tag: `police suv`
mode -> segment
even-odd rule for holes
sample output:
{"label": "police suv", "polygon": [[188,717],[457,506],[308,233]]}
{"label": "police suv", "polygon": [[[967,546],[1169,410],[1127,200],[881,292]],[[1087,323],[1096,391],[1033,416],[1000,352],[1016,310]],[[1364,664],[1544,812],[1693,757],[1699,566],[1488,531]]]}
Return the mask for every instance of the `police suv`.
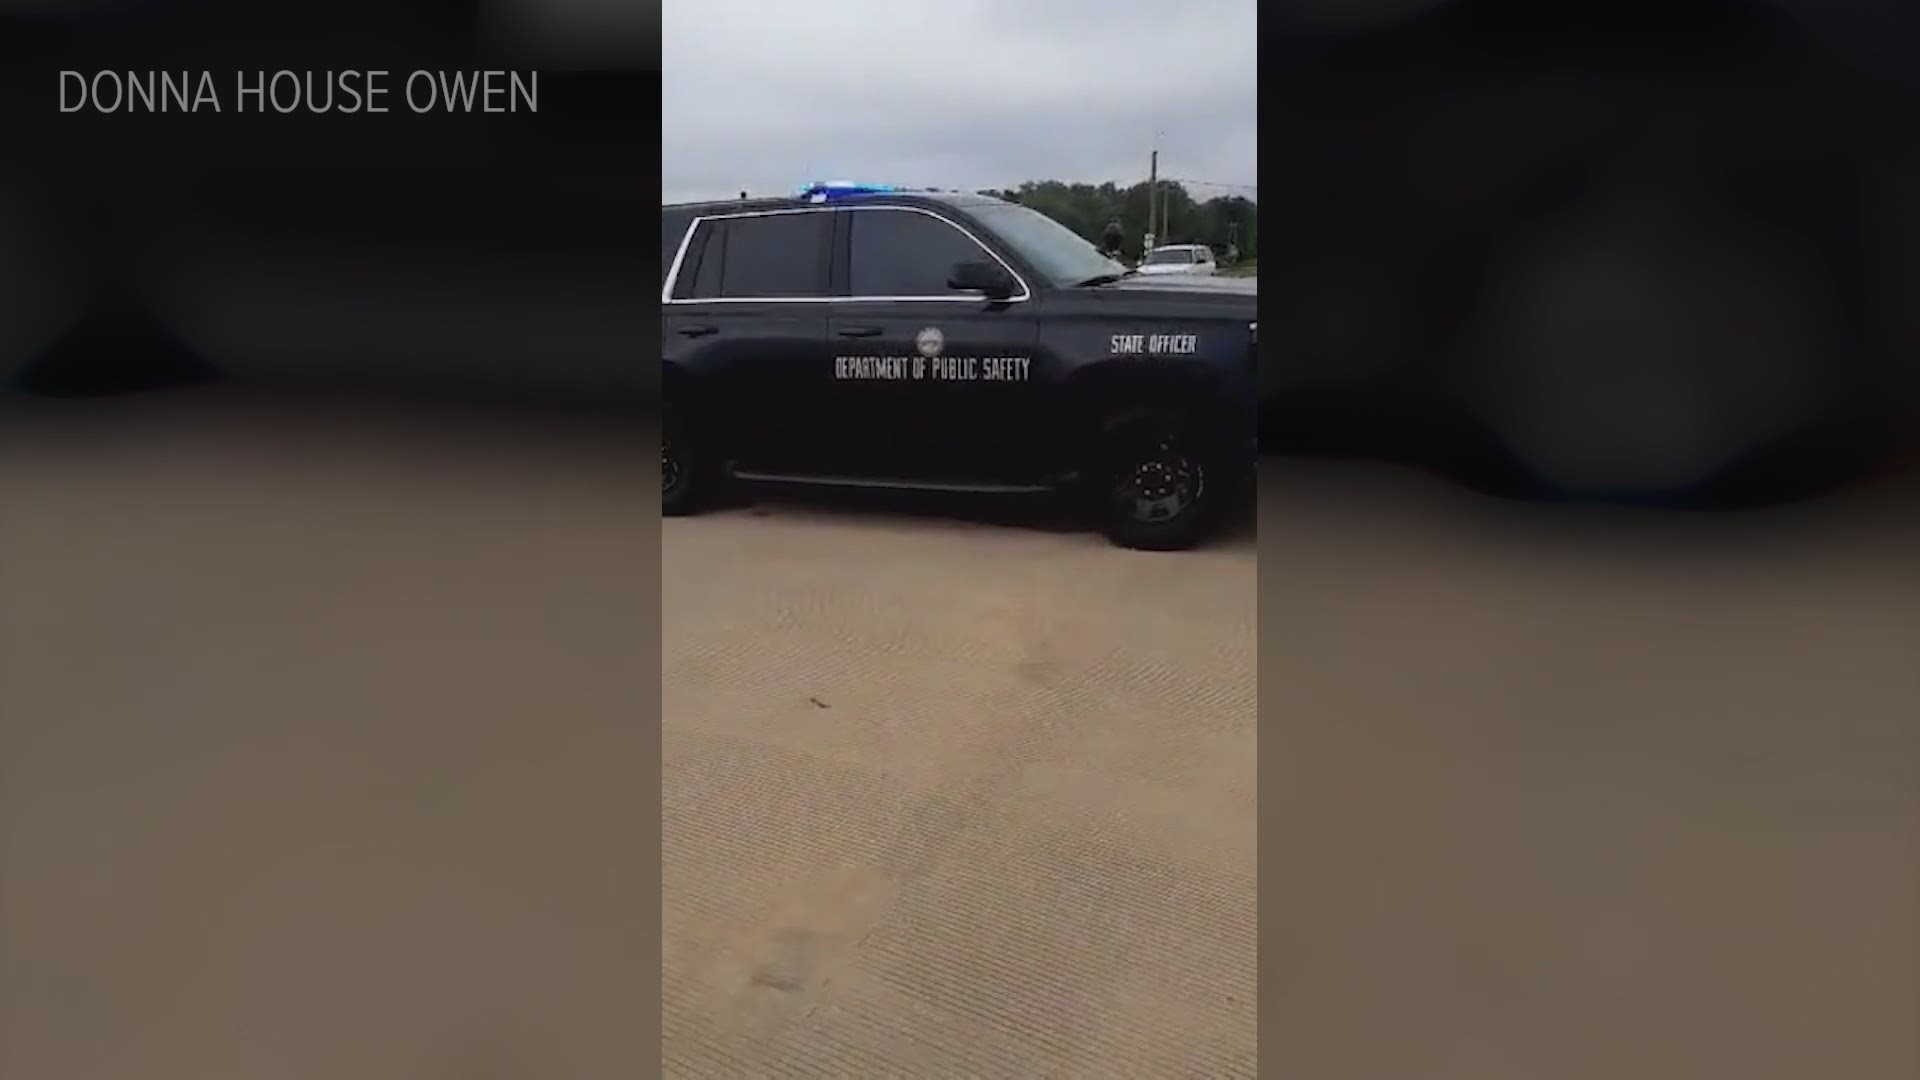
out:
{"label": "police suv", "polygon": [[726,480],[991,493],[1070,492],[1083,497],[1110,539],[1127,547],[1162,550],[1190,547],[1204,539],[1249,474],[1254,457],[1257,294],[1250,280],[1146,277],[1115,263],[1067,227],[1028,207],[977,195],[848,184],[813,184],[792,198],[662,207],[663,511],[687,514]]}

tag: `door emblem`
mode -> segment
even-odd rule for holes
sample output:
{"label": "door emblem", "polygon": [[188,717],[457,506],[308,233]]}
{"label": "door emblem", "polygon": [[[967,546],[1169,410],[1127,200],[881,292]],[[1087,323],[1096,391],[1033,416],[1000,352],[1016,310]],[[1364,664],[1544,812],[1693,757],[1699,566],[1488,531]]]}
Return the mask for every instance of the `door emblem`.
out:
{"label": "door emblem", "polygon": [[916,347],[921,356],[931,359],[940,355],[944,346],[944,337],[941,331],[935,327],[927,327],[919,332],[915,340]]}

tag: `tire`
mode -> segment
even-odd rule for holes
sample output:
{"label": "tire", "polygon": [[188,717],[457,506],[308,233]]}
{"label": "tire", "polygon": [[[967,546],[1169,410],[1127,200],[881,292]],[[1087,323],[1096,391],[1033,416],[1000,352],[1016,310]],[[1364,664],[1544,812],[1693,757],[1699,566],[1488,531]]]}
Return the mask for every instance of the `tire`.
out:
{"label": "tire", "polygon": [[664,516],[683,516],[698,512],[706,484],[703,480],[704,464],[686,430],[685,424],[669,414],[662,427],[662,510]]}
{"label": "tire", "polygon": [[1227,459],[1213,440],[1205,439],[1185,416],[1149,415],[1120,419],[1108,425],[1101,441],[1098,466],[1093,472],[1093,498],[1102,532],[1117,546],[1146,551],[1173,551],[1194,548],[1210,538],[1220,524],[1223,506],[1235,487]]}

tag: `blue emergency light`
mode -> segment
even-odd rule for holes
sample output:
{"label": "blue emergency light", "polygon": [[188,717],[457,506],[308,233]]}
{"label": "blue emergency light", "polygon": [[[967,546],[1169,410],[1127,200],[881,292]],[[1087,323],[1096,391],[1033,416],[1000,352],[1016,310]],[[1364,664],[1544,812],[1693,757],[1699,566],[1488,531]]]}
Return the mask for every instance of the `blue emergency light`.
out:
{"label": "blue emergency light", "polygon": [[826,182],[815,181],[801,187],[796,195],[815,203],[854,196],[891,193],[901,189],[890,185],[862,184],[842,181]]}

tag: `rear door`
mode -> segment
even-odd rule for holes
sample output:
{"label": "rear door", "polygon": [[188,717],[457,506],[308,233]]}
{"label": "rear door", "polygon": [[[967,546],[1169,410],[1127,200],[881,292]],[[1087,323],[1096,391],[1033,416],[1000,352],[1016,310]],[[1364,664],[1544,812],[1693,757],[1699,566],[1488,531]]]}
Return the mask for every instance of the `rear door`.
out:
{"label": "rear door", "polygon": [[716,444],[711,451],[745,469],[773,472],[810,472],[833,465],[834,398],[826,310],[832,213],[824,209],[795,209],[712,216],[700,219],[682,254],[663,313],[663,346],[669,364],[679,364],[689,376],[699,430]]}
{"label": "rear door", "polygon": [[835,395],[870,451],[859,464],[867,476],[964,484],[1015,484],[1031,482],[1035,473],[1033,420],[1037,407],[1036,391],[1049,376],[1036,356],[1037,325],[1031,288],[1016,275],[1016,295],[1000,302],[950,288],[947,281],[956,262],[987,262],[1014,271],[954,218],[922,208],[899,206],[843,207],[839,250],[845,254],[846,268],[828,328],[836,364]]}

